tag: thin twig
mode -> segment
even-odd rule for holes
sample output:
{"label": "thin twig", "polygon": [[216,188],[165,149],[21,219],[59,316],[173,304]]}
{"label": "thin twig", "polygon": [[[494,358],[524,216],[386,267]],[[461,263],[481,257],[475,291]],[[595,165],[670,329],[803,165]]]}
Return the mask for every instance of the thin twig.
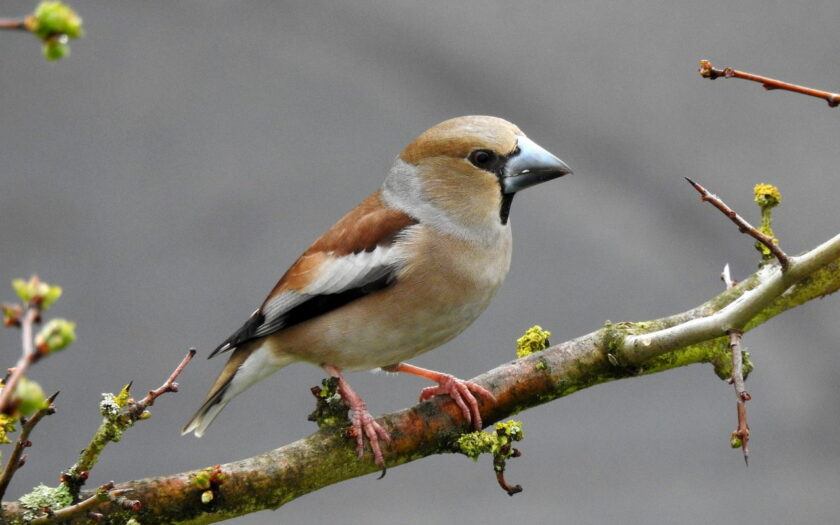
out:
{"label": "thin twig", "polygon": [[[495,404],[482,404],[482,419],[487,425],[531,407],[610,381],[659,372],[699,362],[717,363],[721,350],[715,340],[725,335],[724,326],[744,326],[750,331],[770,319],[804,303],[840,290],[840,234],[801,255],[792,257],[790,269],[783,275],[778,265],[765,266],[733,288],[685,312],[642,323],[616,323],[592,333],[502,365],[471,380],[490,388],[498,400]],[[196,523],[219,521],[269,508],[274,509],[336,482],[379,471],[368,454],[364,460],[356,461],[352,444],[341,432],[318,431],[310,436],[267,453],[219,466],[227,476],[211,504],[203,503],[193,481],[204,469],[122,483],[145,505],[137,519],[145,525],[170,524],[176,521]],[[451,452],[451,438],[468,429],[459,417],[460,409],[449,398],[439,397],[408,409],[381,417],[380,422],[389,429],[393,439],[386,451],[386,460],[395,467],[434,454]],[[0,511],[0,521],[19,519],[26,510],[19,502],[7,502]],[[106,515],[122,510],[111,501],[96,510]],[[638,366],[615,366],[608,357],[607,350],[612,348],[620,362]],[[85,525],[82,517],[73,520],[73,525]]]}
{"label": "thin twig", "polygon": [[747,423],[746,402],[751,399],[750,394],[745,390],[742,365],[742,353],[741,342],[742,332],[735,330],[729,330],[730,341],[729,345],[732,352],[732,360],[733,364],[732,377],[733,385],[736,393],[737,403],[738,427],[732,434],[740,439],[745,463],[749,466],[749,451],[748,444],[750,437],[750,431]]}
{"label": "thin twig", "polygon": [[13,30],[19,30],[28,31],[27,23],[26,18],[14,19],[0,18],[0,29]]}
{"label": "thin twig", "polygon": [[769,249],[777,259],[781,266],[783,271],[787,269],[789,265],[789,261],[788,257],[771,238],[755,228],[733,210],[726,205],[720,198],[710,192],[701,185],[686,177],[685,178],[701,195],[701,200],[710,203],[719,210],[738,226],[740,232],[750,235]]}
{"label": "thin twig", "polygon": [[55,407],[53,403],[59,393],[56,392],[46,400],[46,406],[38,411],[22,424],[21,430],[14,448],[0,477],[0,499],[4,494],[9,484],[16,471],[21,467],[21,458],[24,449],[30,446],[29,436],[31,432],[43,417],[55,413]]}
{"label": "thin twig", "polygon": [[10,375],[4,385],[0,394],[0,413],[10,414],[12,410],[12,396],[16,389],[17,384],[28,368],[33,362],[37,360],[38,356],[33,343],[32,328],[39,316],[39,309],[32,305],[29,305],[21,320],[22,344],[23,352],[14,370]]}
{"label": "thin twig", "polygon": [[191,349],[160,388],[152,391],[139,402],[130,403],[117,421],[112,421],[105,417],[89,443],[81,452],[78,461],[62,474],[62,482],[67,484],[73,497],[77,498],[89,474],[107,444],[114,441],[116,437],[141,417],[143,413],[158,397],[167,392],[177,392],[178,388],[175,380],[196,353],[196,349]]}
{"label": "thin twig", "polygon": [[98,504],[113,498],[116,494],[126,492],[124,489],[112,490],[115,486],[113,481],[100,487],[93,495],[78,503],[56,510],[45,516],[39,517],[29,522],[32,525],[46,525],[61,522],[89,511],[96,507]]}
{"label": "thin twig", "polygon": [[153,405],[156,399],[165,393],[170,392],[178,392],[178,385],[175,381],[187,365],[196,354],[198,350],[191,348],[166,381],[158,388],[149,392],[143,399],[131,406],[129,410],[130,415],[134,418],[139,418],[146,408]]}
{"label": "thin twig", "polygon": [[[504,457],[510,450],[510,444],[503,446],[501,455],[494,457],[494,468],[496,475],[497,481],[501,488],[510,496],[517,494],[523,491],[522,486],[518,484],[514,485],[510,485],[506,480],[504,474],[505,474],[506,462]],[[510,457],[520,457],[521,453],[519,450],[514,448]]]}
{"label": "thin twig", "polygon": [[728,67],[721,69],[715,69],[709,60],[701,60],[700,63],[699,71],[702,76],[713,80],[717,78],[739,78],[756,82],[761,83],[766,90],[771,90],[780,89],[792,92],[806,95],[826,100],[830,107],[837,107],[840,103],[840,94],[815,89],[804,86],[797,85],[741,71]]}
{"label": "thin twig", "polygon": [[[743,368],[742,348],[741,344],[743,331],[735,329],[727,330],[732,359],[732,370],[730,380],[734,387],[737,401],[738,428],[731,434],[740,440],[745,462],[749,466],[749,450],[748,445],[750,433],[747,421],[746,404],[751,398],[750,394],[745,390]],[[728,291],[738,284],[731,277],[728,262],[724,268],[721,277],[725,284]]]}

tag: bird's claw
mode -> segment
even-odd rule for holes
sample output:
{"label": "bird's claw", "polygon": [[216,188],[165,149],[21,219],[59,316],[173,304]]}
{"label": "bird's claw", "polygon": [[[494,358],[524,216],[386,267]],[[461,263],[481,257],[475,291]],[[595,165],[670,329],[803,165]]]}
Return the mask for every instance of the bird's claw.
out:
{"label": "bird's claw", "polygon": [[383,477],[386,468],[380,444],[380,440],[390,442],[391,438],[389,434],[370,414],[364,407],[352,409],[352,413],[350,435],[356,439],[356,451],[359,458],[363,457],[365,450],[365,440],[367,440],[374,457],[375,464],[383,470]]}
{"label": "bird's claw", "polygon": [[438,395],[449,395],[460,409],[466,420],[472,424],[477,431],[483,428],[482,420],[477,399],[474,394],[478,394],[491,402],[495,403],[496,399],[491,392],[476,383],[460,379],[448,374],[442,374],[437,386],[427,387],[422,390],[420,396],[420,402]]}

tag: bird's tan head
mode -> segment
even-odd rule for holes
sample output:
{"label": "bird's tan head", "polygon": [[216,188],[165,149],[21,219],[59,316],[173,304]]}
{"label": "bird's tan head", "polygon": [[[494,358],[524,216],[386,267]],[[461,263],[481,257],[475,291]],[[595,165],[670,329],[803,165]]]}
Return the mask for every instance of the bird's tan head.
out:
{"label": "bird's tan head", "polygon": [[570,173],[570,169],[559,159],[529,139],[517,126],[500,118],[488,116],[464,116],[445,121],[424,132],[402,152],[383,187],[384,194],[406,211],[416,217],[433,209],[467,229],[477,229],[506,224],[513,195],[521,189]]}
{"label": "bird's tan head", "polygon": [[451,119],[438,124],[424,132],[404,150],[400,156],[406,162],[417,165],[425,159],[440,157],[448,157],[454,159],[466,159],[473,150],[487,149],[503,155],[513,152],[516,147],[518,135],[523,135],[519,128],[505,120],[490,116],[464,116]]}

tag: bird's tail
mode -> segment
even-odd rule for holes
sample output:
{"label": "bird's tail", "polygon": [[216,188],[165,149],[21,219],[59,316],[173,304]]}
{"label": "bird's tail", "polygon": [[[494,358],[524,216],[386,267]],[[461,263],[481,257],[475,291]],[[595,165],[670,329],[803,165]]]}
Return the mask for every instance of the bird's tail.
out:
{"label": "bird's tail", "polygon": [[237,395],[252,385],[280,368],[289,364],[296,359],[289,357],[281,358],[272,354],[270,350],[261,346],[236,349],[208,394],[203,404],[188,422],[181,430],[182,435],[193,432],[196,437],[201,437],[209,426],[225,406]]}
{"label": "bird's tail", "polygon": [[201,437],[209,426],[220,412],[226,406],[233,396],[229,396],[225,400],[225,394],[229,388],[229,384],[215,392],[211,392],[207,399],[199,409],[182,429],[180,434],[184,435],[194,431],[195,437]]}

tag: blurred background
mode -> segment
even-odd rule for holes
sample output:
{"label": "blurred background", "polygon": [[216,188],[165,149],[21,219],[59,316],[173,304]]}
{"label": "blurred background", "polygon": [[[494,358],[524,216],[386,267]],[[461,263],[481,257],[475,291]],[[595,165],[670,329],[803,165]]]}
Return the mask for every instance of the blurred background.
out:
{"label": "blurred background", "polygon": [[[60,390],[59,411],[36,428],[29,460],[6,495],[15,499],[39,482],[54,484],[97,428],[99,396],[133,380],[137,393],[160,384],[191,345],[202,352],[181,377],[181,393],[161,398],[145,421],[106,449],[88,485],[166,474],[239,459],[281,446],[313,432],[311,387],[325,375],[305,363],[285,369],[233,401],[202,440],[178,435],[225,361],[202,359],[246,319],[285,269],[319,234],[380,184],[394,157],[419,133],[443,119],[466,114],[492,114],[510,120],[573,167],[575,174],[518,196],[512,210],[515,249],[510,277],[489,310],[459,338],[413,362],[468,378],[513,358],[516,337],[536,323],[552,331],[554,343],[588,333],[609,320],[646,320],[688,309],[722,291],[719,273],[727,261],[738,279],[756,270],[754,243],[699,198],[682,177],[701,182],[750,219],[758,220],[751,186],[766,181],[780,186],[784,203],[774,211],[776,232],[788,253],[804,251],[838,233],[837,178],[838,111],[820,101],[736,80],[704,81],[696,72],[699,59],[819,88],[837,91],[839,2],[690,1],[352,2],[74,1],[88,35],[71,43],[72,57],[48,64],[32,35],[0,32],[0,283],[35,272],[66,292],[51,314],[77,320],[78,342],[34,368],[30,375],[49,391]],[[437,456],[390,470],[384,482],[370,475],[318,491],[271,512],[249,515],[231,523],[502,523],[536,521],[703,524],[735,519],[742,524],[831,522],[840,512],[840,379],[838,301],[833,296],[788,313],[744,337],[757,369],[747,382],[752,439],[750,468],[727,443],[736,423],[734,391],[703,365],[598,386],[520,414],[525,426],[524,456],[510,463],[506,476],[526,490],[512,499],[498,489],[489,457]],[[414,404],[423,380],[362,372],[348,376],[375,415]],[[0,332],[2,366],[12,366],[20,353],[17,331]],[[2,17],[31,13],[36,0],[3,1]],[[3,285],[0,298],[11,301],[15,294]]]}

